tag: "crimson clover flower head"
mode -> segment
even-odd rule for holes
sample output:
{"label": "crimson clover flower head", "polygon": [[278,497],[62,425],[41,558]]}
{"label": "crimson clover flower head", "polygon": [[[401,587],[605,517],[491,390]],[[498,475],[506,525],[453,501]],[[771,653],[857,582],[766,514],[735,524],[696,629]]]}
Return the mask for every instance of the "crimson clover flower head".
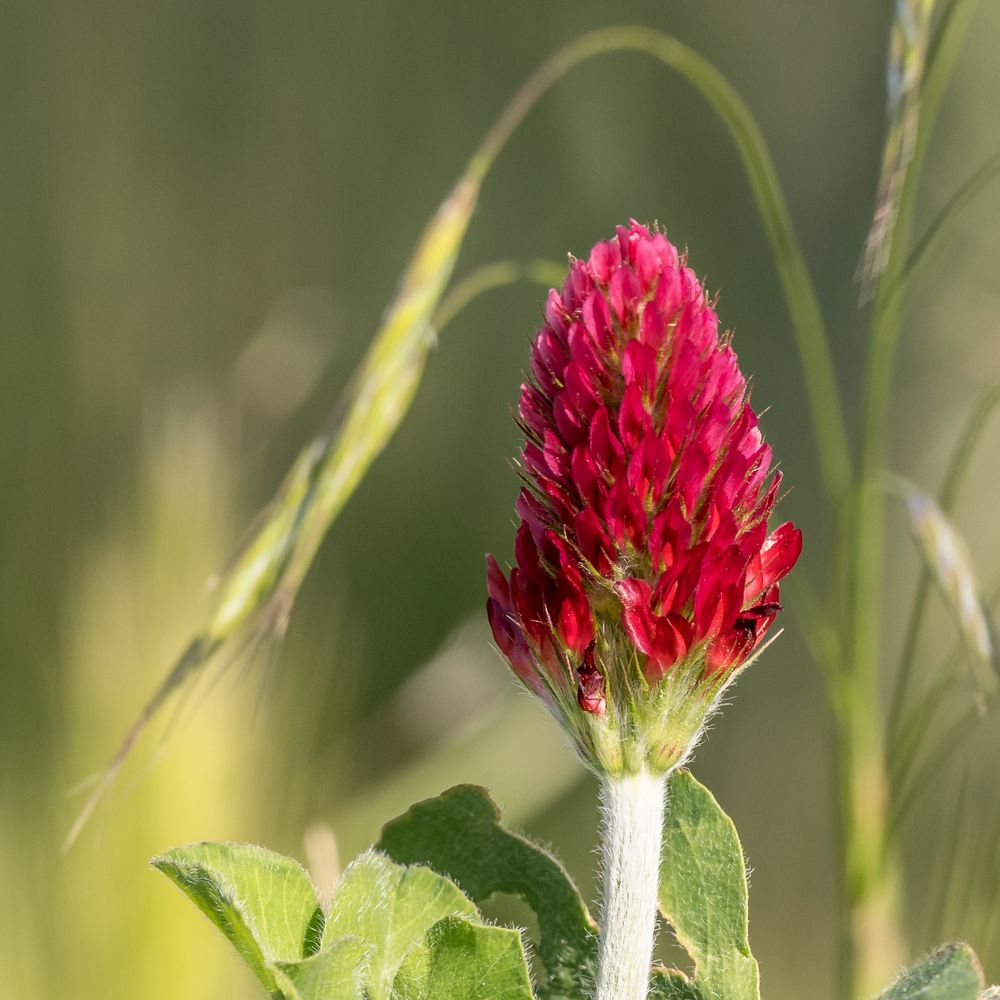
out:
{"label": "crimson clover flower head", "polygon": [[543,325],[532,344],[530,372],[522,386],[517,420],[526,437],[519,467],[524,484],[517,502],[516,564],[507,578],[493,556],[488,556],[488,615],[495,642],[520,680],[543,701],[568,732],[585,763],[602,773],[666,772],[687,758],[728,683],[747,665],[780,610],[779,583],[801,554],[801,532],[788,522],[768,534],[768,520],[778,496],[780,473],[771,473],[771,448],[764,443],[729,336],[719,334],[717,315],[699,280],[665,235],[634,222],[572,264],[561,292],[550,290]]}

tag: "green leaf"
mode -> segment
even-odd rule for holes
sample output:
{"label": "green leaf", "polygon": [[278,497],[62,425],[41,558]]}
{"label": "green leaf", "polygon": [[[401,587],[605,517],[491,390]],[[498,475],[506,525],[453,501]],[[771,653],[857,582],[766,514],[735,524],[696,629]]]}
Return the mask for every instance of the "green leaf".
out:
{"label": "green leaf", "polygon": [[313,951],[322,916],[311,880],[302,867],[294,860],[253,845],[204,843],[171,850],[153,860],[152,864],[175,882],[222,932],[248,964],[266,989],[273,993],[279,988],[272,963],[300,961]]}
{"label": "green leaf", "polygon": [[502,827],[500,813],[484,788],[463,784],[411,807],[407,813],[384,826],[378,848],[400,863],[423,863],[450,877],[478,904],[496,893],[507,893],[523,899],[537,915],[540,932],[537,953],[547,976],[538,986],[539,996],[551,1000],[592,995],[595,978],[598,931],[576,887],[558,861],[536,844]]}
{"label": "green leaf", "polygon": [[701,993],[695,984],[684,974],[674,969],[654,969],[650,985],[649,1000],[703,1000]]}
{"label": "green leaf", "polygon": [[430,929],[441,920],[450,916],[466,916],[478,921],[479,916],[475,906],[452,882],[424,867],[405,867],[372,850],[362,855],[347,868],[337,885],[329,910],[323,936],[323,950],[345,937],[357,938],[372,948],[363,976],[368,1000],[391,1000],[393,981],[409,951],[421,943]]}
{"label": "green leaf", "polygon": [[321,952],[298,962],[291,963],[281,962],[277,964],[279,984],[286,997],[302,1000],[364,1000],[363,977],[370,948],[368,944],[357,938],[348,937],[332,943]]}
{"label": "green leaf", "polygon": [[757,964],[750,951],[748,937],[748,897],[745,863],[736,828],[708,790],[686,770],[678,770],[670,779],[660,882],[660,903],[663,914],[672,926],[679,942],[689,952],[695,964],[694,979],[704,1000],[756,1000],[759,996],[759,976]]}
{"label": "green leaf", "polygon": [[447,918],[434,925],[421,945],[412,951],[404,963],[394,985],[392,1000],[533,1000],[529,972],[519,931],[513,929],[473,924],[460,918]]}
{"label": "green leaf", "polygon": [[969,946],[959,941],[945,946],[906,971],[881,993],[878,1000],[979,1000],[984,984],[982,971],[975,954]]}

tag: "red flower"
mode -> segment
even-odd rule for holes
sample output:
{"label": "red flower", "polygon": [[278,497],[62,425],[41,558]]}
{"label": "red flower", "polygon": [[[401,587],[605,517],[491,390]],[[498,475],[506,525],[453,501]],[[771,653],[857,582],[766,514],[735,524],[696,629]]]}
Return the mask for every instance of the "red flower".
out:
{"label": "red flower", "polygon": [[[791,523],[767,534],[767,523],[777,498],[780,474],[770,475],[771,449],[763,442],[746,384],[727,336],[719,337],[716,313],[697,278],[665,236],[633,222],[611,240],[595,245],[587,261],[573,261],[561,294],[550,291],[543,325],[532,346],[530,374],[520,390],[519,423],[525,435],[515,565],[508,580],[490,555],[488,613],[495,640],[518,676],[567,724],[585,758],[605,770],[674,765],[693,740],[722,688],[760,643],[780,609],[778,586],[801,552],[801,534]],[[637,731],[646,748],[632,746]]]}

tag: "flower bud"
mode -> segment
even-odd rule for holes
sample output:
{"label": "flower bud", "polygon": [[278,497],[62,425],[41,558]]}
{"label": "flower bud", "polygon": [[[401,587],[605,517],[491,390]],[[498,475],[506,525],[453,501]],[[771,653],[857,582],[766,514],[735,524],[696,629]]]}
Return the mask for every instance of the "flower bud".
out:
{"label": "flower bud", "polygon": [[725,688],[752,656],[780,610],[778,582],[790,571],[801,551],[801,533],[789,522],[768,534],[767,522],[777,498],[781,474],[770,474],[771,449],[764,443],[729,336],[719,336],[717,316],[698,279],[665,236],[633,222],[612,239],[595,245],[587,261],[573,260],[561,293],[550,291],[543,325],[533,341],[529,373],[522,387],[517,419],[525,438],[519,470],[524,483],[517,504],[516,564],[506,577],[492,555],[488,557],[488,614],[495,641],[516,674],[564,726],[585,763],[602,773],[666,772],[685,760]]}

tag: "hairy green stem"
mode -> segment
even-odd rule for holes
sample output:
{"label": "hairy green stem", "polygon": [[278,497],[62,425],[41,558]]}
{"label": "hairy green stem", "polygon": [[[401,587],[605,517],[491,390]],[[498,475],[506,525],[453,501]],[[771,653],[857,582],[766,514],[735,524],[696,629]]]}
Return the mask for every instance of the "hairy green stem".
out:
{"label": "hairy green stem", "polygon": [[648,994],[657,912],[657,895],[665,804],[666,778],[641,772],[634,775],[604,778],[601,787],[603,822],[602,862],[603,900],[596,1000],[645,1000]]}

